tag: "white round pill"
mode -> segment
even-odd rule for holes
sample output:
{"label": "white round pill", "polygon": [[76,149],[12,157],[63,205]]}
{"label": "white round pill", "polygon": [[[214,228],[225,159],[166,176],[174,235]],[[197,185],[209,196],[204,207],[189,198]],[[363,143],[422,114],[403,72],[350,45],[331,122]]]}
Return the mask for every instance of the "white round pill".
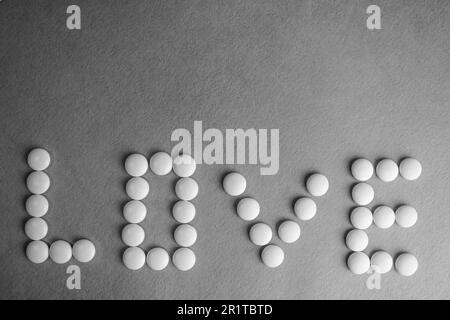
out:
{"label": "white round pill", "polygon": [[71,259],[72,255],[72,249],[71,245],[67,242],[63,240],[57,240],[51,244],[49,251],[49,255],[52,261],[53,261],[58,264],[63,264],[67,262]]}
{"label": "white round pill", "polygon": [[357,275],[360,275],[365,273],[369,270],[370,266],[370,260],[368,256],[365,253],[361,252],[354,252],[348,257],[347,261],[347,265],[351,272]]}
{"label": "white round pill", "polygon": [[137,270],[143,267],[145,263],[146,259],[146,257],[145,253],[141,248],[137,247],[128,247],[124,252],[122,258],[124,264],[128,269],[133,270]]}
{"label": "white round pill", "polygon": [[127,183],[126,184],[126,192],[128,196],[132,199],[137,200],[141,200],[148,196],[149,190],[149,185],[147,181],[144,178],[140,177],[134,177],[130,179],[129,179]]}
{"label": "white round pill", "polygon": [[147,172],[148,168],[148,163],[147,159],[144,155],[135,153],[136,154],[131,154],[126,158],[125,163],[125,169],[127,173],[131,176],[135,177],[139,177],[143,175]]}
{"label": "white round pill", "polygon": [[371,265],[375,272],[382,274],[384,274],[388,272],[392,269],[393,264],[393,260],[392,258],[387,252],[383,251],[378,251],[374,253],[373,253],[371,257]]}
{"label": "white round pill", "polygon": [[40,194],[44,193],[49,189],[50,185],[50,179],[48,175],[44,172],[42,171],[33,171],[28,175],[26,183],[28,189],[31,193],[36,194]]}
{"label": "white round pill", "polygon": [[83,239],[76,241],[73,245],[73,250],[72,248],[74,258],[78,261],[82,263],[85,263],[90,261],[94,258],[96,251],[95,246],[90,240],[84,239]]}
{"label": "white round pill", "polygon": [[172,158],[168,153],[162,152],[158,152],[154,154],[150,158],[149,162],[150,168],[153,173],[160,176],[165,175],[167,175],[172,169],[173,165]]}
{"label": "white round pill", "polygon": [[253,220],[259,215],[260,211],[260,207],[259,203],[255,199],[247,197],[240,200],[239,201],[236,208],[237,213],[240,218],[246,221],[250,221]]}
{"label": "white round pill", "polygon": [[370,185],[366,183],[358,183],[353,187],[352,192],[352,198],[355,203],[361,206],[363,206],[367,205],[373,201],[374,197],[374,190],[371,185]]}
{"label": "white round pill", "polygon": [[231,196],[236,196],[240,195],[245,191],[246,187],[246,180],[244,176],[240,174],[235,172],[231,172],[224,177],[223,182],[223,188],[225,192]]}
{"label": "white round pill", "polygon": [[329,182],[327,178],[323,175],[318,173],[316,173],[309,176],[306,183],[306,187],[308,191],[311,195],[316,196],[316,197],[324,195],[328,190],[329,186]]}
{"label": "white round pill", "polygon": [[350,220],[352,224],[355,228],[363,230],[369,228],[373,222],[373,218],[372,213],[368,208],[364,207],[357,207],[352,210],[352,211],[350,215]]}
{"label": "white round pill", "polygon": [[298,240],[300,236],[301,230],[299,224],[293,221],[287,220],[281,223],[278,228],[278,235],[280,239],[286,243],[292,243]]}
{"label": "white round pill", "polygon": [[166,268],[168,264],[170,259],[169,255],[165,249],[159,247],[155,247],[155,248],[150,249],[148,253],[147,254],[147,265],[153,270],[159,271],[164,269]]}
{"label": "white round pill", "polygon": [[189,177],[185,178],[182,178],[177,181],[175,185],[175,192],[176,196],[182,200],[189,201],[193,199],[197,196],[199,189],[197,182],[193,179]]}
{"label": "white round pill", "polygon": [[176,175],[180,177],[188,177],[192,175],[195,172],[196,168],[196,163],[195,161],[191,156],[187,154],[183,154],[178,156],[174,158],[173,163],[173,170]]}
{"label": "white round pill", "polygon": [[409,253],[402,253],[402,254],[398,256],[395,262],[395,267],[396,269],[401,275],[406,276],[410,276],[414,274],[417,271],[418,267],[418,262],[417,258],[413,255]]}
{"label": "white round pill", "polygon": [[264,248],[261,253],[261,259],[266,266],[271,268],[275,268],[281,265],[284,260],[284,253],[282,249],[278,246],[274,245],[269,245],[265,247]]}
{"label": "white round pill", "polygon": [[349,249],[356,252],[359,251],[363,251],[368,245],[369,240],[367,234],[362,230],[357,229],[353,229],[347,233],[346,240],[346,244]]}
{"label": "white round pill", "polygon": [[194,219],[196,212],[195,206],[190,202],[182,200],[180,200],[175,203],[172,209],[172,214],[174,218],[177,222],[184,223],[188,223],[192,221]]}
{"label": "white round pill", "polygon": [[31,150],[28,155],[27,161],[30,168],[36,171],[42,171],[48,168],[49,164],[50,166],[51,159],[50,155],[48,151],[42,148],[36,148],[32,150]]}
{"label": "white round pill", "polygon": [[368,180],[372,177],[374,170],[373,164],[368,160],[363,158],[361,158],[354,161],[353,162],[351,166],[351,172],[354,178],[359,181],[363,181],[363,182]]}
{"label": "white round pill", "polygon": [[44,238],[47,234],[48,230],[48,226],[46,222],[41,218],[33,217],[26,221],[24,229],[25,229],[25,235],[32,240],[40,240]]}
{"label": "white round pill", "polygon": [[27,199],[25,204],[26,210],[30,216],[37,217],[41,217],[45,215],[48,211],[49,207],[49,204],[47,198],[42,195],[34,194],[30,196]]}
{"label": "white round pill", "polygon": [[412,158],[407,158],[403,160],[402,160],[400,164],[399,169],[401,176],[407,180],[411,180],[410,181],[418,179],[420,176],[422,171],[422,167],[421,163],[417,160]]}
{"label": "white round pill", "polygon": [[382,205],[383,206],[379,206],[374,210],[373,214],[373,218],[374,224],[378,227],[382,229],[386,229],[390,227],[394,224],[395,220],[395,214],[393,210],[390,207]]}
{"label": "white round pill", "polygon": [[407,205],[403,205],[398,208],[397,209],[395,213],[395,218],[397,223],[400,227],[407,228],[411,227],[416,223],[418,218],[418,214],[415,208],[412,207]]}
{"label": "white round pill", "polygon": [[250,228],[249,233],[249,237],[250,239],[254,244],[259,246],[263,246],[267,244],[271,241],[272,237],[272,232],[271,227],[264,223],[256,223]]}
{"label": "white round pill", "polygon": [[145,218],[147,213],[147,209],[145,205],[140,201],[136,200],[131,200],[124,205],[123,212],[124,218],[130,223],[138,223],[142,222]]}
{"label": "white round pill", "polygon": [[42,241],[31,241],[27,246],[26,251],[26,255],[29,260],[34,263],[38,264],[43,262],[47,260],[49,255],[49,251],[48,247],[46,243]]}
{"label": "white round pill", "polygon": [[128,246],[133,247],[138,246],[143,242],[145,238],[145,234],[144,230],[140,225],[136,224],[128,224],[122,229],[121,238],[122,236],[122,241]]}
{"label": "white round pill", "polygon": [[172,261],[176,268],[181,271],[187,271],[189,270],[195,265],[196,259],[194,252],[191,249],[187,248],[179,248],[173,253],[172,257]]}
{"label": "white round pill", "polygon": [[383,181],[385,182],[389,182],[394,181],[397,177],[399,173],[399,169],[397,165],[393,160],[389,159],[384,159],[377,163],[376,172],[377,176]]}
{"label": "white round pill", "polygon": [[197,233],[196,229],[192,226],[188,224],[180,224],[174,231],[174,239],[177,244],[182,247],[189,247],[193,245],[196,242],[197,238]]}
{"label": "white round pill", "polygon": [[315,215],[317,211],[317,206],[313,199],[305,197],[304,197],[297,199],[294,205],[294,211],[297,217],[301,220],[308,220],[312,219]]}

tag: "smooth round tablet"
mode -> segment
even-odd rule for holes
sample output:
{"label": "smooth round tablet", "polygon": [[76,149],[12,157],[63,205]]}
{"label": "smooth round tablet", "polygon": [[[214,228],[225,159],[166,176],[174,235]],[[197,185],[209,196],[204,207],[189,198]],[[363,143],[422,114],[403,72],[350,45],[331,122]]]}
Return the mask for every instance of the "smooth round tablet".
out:
{"label": "smooth round tablet", "polygon": [[395,212],[395,218],[397,223],[400,227],[407,228],[411,227],[416,223],[418,218],[418,214],[415,208],[412,207],[407,205],[401,205]]}
{"label": "smooth round tablet", "polygon": [[407,158],[403,160],[402,160],[399,167],[400,175],[407,180],[411,180],[409,181],[415,180],[419,178],[422,172],[422,167],[421,163],[417,160],[412,158]]}
{"label": "smooth round tablet", "polygon": [[144,155],[135,153],[136,154],[131,154],[126,158],[125,163],[125,169],[127,173],[131,176],[135,177],[139,177],[143,175],[147,172],[148,168],[148,161],[146,157]]}
{"label": "smooth round tablet", "polygon": [[374,170],[373,164],[368,160],[363,158],[361,158],[354,161],[353,162],[351,166],[351,172],[354,178],[359,181],[363,181],[363,182],[368,180],[372,177]]}
{"label": "smooth round tablet", "polygon": [[30,216],[37,217],[41,217],[45,215],[48,211],[49,207],[49,203],[46,197],[42,195],[34,194],[27,198],[25,205],[26,210]]}
{"label": "smooth round tablet", "polygon": [[44,238],[47,234],[48,230],[48,226],[46,222],[41,218],[34,217],[27,220],[24,227],[26,236],[32,240],[40,240]]}
{"label": "smooth round tablet", "polygon": [[90,261],[94,258],[96,251],[95,246],[90,240],[84,239],[82,239],[75,242],[72,249],[74,258],[78,261],[82,263],[85,263]]}
{"label": "smooth round tablet", "polygon": [[281,265],[284,260],[284,253],[282,249],[278,246],[274,245],[269,245],[265,247],[264,248],[261,253],[261,259],[266,266],[271,268],[275,268]]}
{"label": "smooth round tablet", "polygon": [[189,270],[195,265],[196,259],[194,252],[191,249],[187,248],[179,248],[173,253],[172,257],[172,261],[176,268],[181,271],[187,271]]}
{"label": "smooth round tablet", "polygon": [[376,226],[382,229],[386,229],[390,227],[394,224],[395,220],[395,214],[394,212],[390,207],[382,205],[383,206],[379,206],[374,210],[373,215],[373,221]]}
{"label": "smooth round tablet", "polygon": [[48,175],[44,172],[42,171],[33,171],[28,175],[26,183],[28,189],[31,193],[36,194],[40,194],[44,193],[49,189],[50,185],[50,179]]}
{"label": "smooth round tablet", "polygon": [[197,182],[193,179],[189,177],[185,178],[182,178],[177,181],[175,185],[175,192],[176,196],[182,200],[189,201],[193,199],[197,196],[199,189]]}
{"label": "smooth round tablet", "polygon": [[365,253],[361,252],[354,252],[348,257],[347,261],[347,265],[350,271],[356,275],[360,275],[365,273],[369,270],[370,266],[370,260],[368,256]]}
{"label": "smooth round tablet", "polygon": [[124,252],[122,258],[124,264],[128,269],[133,270],[137,270],[143,267],[146,261],[146,257],[145,253],[141,248],[137,247],[128,247]]}
{"label": "smooth round tablet", "polygon": [[293,221],[287,220],[281,223],[278,228],[278,235],[280,239],[286,243],[292,243],[298,240],[300,236],[301,230],[299,224]]}
{"label": "smooth round tablet", "polygon": [[368,208],[364,207],[357,207],[352,210],[352,211],[350,215],[350,220],[352,224],[355,228],[363,230],[369,228],[373,222],[373,218],[372,213]]}
{"label": "smooth round tablet", "polygon": [[306,183],[306,187],[308,191],[311,195],[316,196],[316,197],[324,195],[328,190],[329,186],[329,182],[327,178],[323,175],[318,173],[316,173],[309,176]]}
{"label": "smooth round tablet", "polygon": [[192,175],[195,172],[196,168],[196,163],[194,159],[189,155],[188,154],[184,154],[178,156],[173,159],[173,170],[176,175],[180,177],[188,177]]}
{"label": "smooth round tablet", "polygon": [[177,222],[184,223],[188,223],[192,221],[194,219],[196,212],[195,206],[190,202],[188,201],[180,200],[175,203],[172,209],[172,214],[174,218]]}
{"label": "smooth round tablet", "polygon": [[71,259],[72,255],[72,249],[71,245],[67,241],[61,240],[57,240],[51,244],[49,251],[49,255],[52,261],[53,261],[58,264],[63,264],[67,262]]}
{"label": "smooth round tablet", "polygon": [[353,229],[347,233],[346,240],[346,244],[349,249],[356,252],[359,251],[363,251],[368,245],[369,240],[367,234],[362,230],[357,229]]}
{"label": "smooth round tablet", "polygon": [[406,276],[410,276],[414,274],[417,271],[418,267],[418,262],[417,258],[413,255],[409,253],[402,253],[402,254],[398,256],[395,262],[395,267],[396,269],[401,275]]}
{"label": "smooth round tablet", "polygon": [[370,185],[366,183],[358,183],[353,187],[352,192],[352,198],[355,203],[361,206],[363,206],[367,205],[373,201],[374,197],[374,190],[371,185]]}
{"label": "smooth round tablet", "polygon": [[147,213],[147,209],[145,205],[140,201],[136,200],[131,200],[124,205],[123,212],[124,218],[130,223],[138,223],[142,222],[145,218]]}
{"label": "smooth round tablet", "polygon": [[250,228],[249,233],[249,237],[250,239],[254,244],[259,246],[263,246],[267,244],[271,241],[272,237],[272,232],[271,227],[264,223],[256,223]]}
{"label": "smooth round tablet", "polygon": [[174,231],[174,239],[177,244],[182,247],[189,247],[193,245],[196,242],[197,238],[197,233],[196,229],[192,226],[188,224],[180,224]]}
{"label": "smooth round tablet", "polygon": [[155,248],[150,249],[148,253],[147,254],[147,265],[153,270],[159,271],[165,269],[167,266],[169,262],[170,258],[168,252],[164,249],[159,247],[155,247]]}
{"label": "smooth round tablet", "polygon": [[231,196],[236,196],[240,195],[245,191],[246,187],[246,180],[244,176],[236,172],[231,172],[226,175],[223,180],[223,188],[225,192]]}
{"label": "smooth round tablet", "polygon": [[387,252],[383,251],[378,251],[374,253],[373,253],[371,257],[371,265],[375,272],[382,274],[384,274],[388,272],[392,269],[393,264],[393,260],[392,258]]}
{"label": "smooth round tablet", "polygon": [[383,181],[385,182],[389,182],[394,181],[397,177],[399,173],[399,169],[397,163],[390,159],[384,159],[377,163],[376,172],[377,176]]}
{"label": "smooth round tablet", "polygon": [[259,202],[252,198],[247,197],[249,198],[244,198],[240,200],[239,201],[236,208],[237,213],[240,218],[246,221],[250,221],[253,220],[259,215],[260,211],[260,207]]}
{"label": "smooth round tablet", "polygon": [[28,155],[27,161],[30,168],[36,171],[42,171],[48,168],[50,164],[51,160],[51,159],[50,155],[48,151],[42,148],[36,148],[32,150],[31,150]]}
{"label": "smooth round tablet", "polygon": [[122,236],[122,241],[128,246],[133,247],[138,246],[143,242],[145,238],[145,234],[144,230],[140,225],[136,224],[128,224],[122,229],[121,238]]}
{"label": "smooth round tablet", "polygon": [[34,263],[38,264],[43,262],[47,260],[49,255],[49,251],[48,246],[45,242],[41,241],[31,241],[27,246],[26,251],[26,255],[29,260]]}
{"label": "smooth round tablet", "polygon": [[169,174],[170,173],[173,167],[173,163],[172,158],[168,153],[164,152],[158,152],[154,154],[150,158],[149,162],[150,168],[153,173],[160,176]]}
{"label": "smooth round tablet", "polygon": [[129,179],[127,183],[126,184],[126,192],[128,196],[132,199],[137,200],[141,200],[148,196],[149,190],[149,185],[147,181],[144,178],[140,177],[134,177],[130,179]]}
{"label": "smooth round tablet", "polygon": [[294,205],[294,211],[297,217],[301,220],[308,220],[312,219],[315,215],[317,211],[317,206],[313,199],[305,197],[304,197],[297,199]]}

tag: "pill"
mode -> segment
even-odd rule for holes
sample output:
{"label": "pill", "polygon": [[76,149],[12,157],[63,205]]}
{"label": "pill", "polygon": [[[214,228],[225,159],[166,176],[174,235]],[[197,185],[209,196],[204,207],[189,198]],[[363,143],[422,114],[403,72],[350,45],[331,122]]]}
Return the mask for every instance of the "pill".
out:
{"label": "pill", "polygon": [[296,201],[294,205],[294,211],[297,217],[301,220],[308,220],[312,219],[315,215],[317,211],[317,206],[313,199],[307,197],[303,197],[296,200]]}
{"label": "pill", "polygon": [[418,218],[418,214],[415,208],[412,207],[407,205],[403,205],[398,208],[397,209],[395,213],[395,218],[397,223],[400,227],[407,228],[411,227],[416,223]]}
{"label": "pill", "polygon": [[193,179],[189,177],[185,177],[187,178],[182,178],[177,181],[175,185],[175,192],[176,196],[182,200],[189,201],[193,199],[197,196],[199,189],[197,182]]}
{"label": "pill", "polygon": [[130,179],[129,179],[127,183],[126,184],[126,192],[128,196],[132,199],[137,200],[141,200],[148,196],[149,190],[149,185],[147,181],[144,178],[140,177],[134,177]]}
{"label": "pill", "polygon": [[146,259],[146,256],[144,252],[141,248],[137,247],[128,247],[124,252],[122,258],[124,264],[128,269],[133,270],[137,270],[141,268],[142,268],[145,263]]}
{"label": "pill", "polygon": [[245,191],[246,187],[246,180],[244,176],[236,172],[231,172],[226,175],[223,180],[223,188],[225,192],[231,196],[236,196],[240,195]]}
{"label": "pill", "polygon": [[172,157],[168,154],[164,152],[158,152],[154,154],[150,158],[149,162],[150,168],[153,173],[160,176],[169,174],[170,173],[173,167]]}
{"label": "pill", "polygon": [[175,230],[174,231],[174,239],[177,244],[182,247],[189,247],[193,245],[196,242],[197,238],[197,233],[196,229],[192,226],[188,224],[182,224],[178,226],[177,226]]}
{"label": "pill", "polygon": [[401,253],[397,258],[395,262],[395,267],[398,272],[402,275],[405,276],[410,276],[414,274],[417,271],[418,267],[418,262],[417,258],[413,255],[409,253]]}
{"label": "pill", "polygon": [[263,246],[267,244],[271,241],[272,237],[272,232],[271,227],[264,223],[256,223],[250,228],[249,233],[249,237],[250,239],[254,244],[259,246]]}
{"label": "pill", "polygon": [[422,166],[420,162],[418,160],[411,158],[407,158],[403,160],[402,160],[399,167],[400,175],[407,180],[415,180],[419,178],[421,174],[422,170]]}
{"label": "pill", "polygon": [[271,268],[275,268],[281,265],[284,259],[284,253],[282,249],[279,246],[275,245],[269,245],[265,247],[264,248],[261,253],[261,259],[266,266]]}
{"label": "pill", "polygon": [[196,168],[196,163],[194,159],[189,155],[188,154],[184,154],[176,157],[173,161],[173,170],[176,175],[180,177],[188,177],[192,175],[195,172]]}
{"label": "pill", "polygon": [[353,162],[351,166],[351,172],[353,176],[356,180],[361,181],[363,182],[368,180],[372,177],[374,170],[373,164],[368,160],[363,158],[361,158],[354,161]]}
{"label": "pill", "polygon": [[41,217],[45,215],[48,211],[49,207],[49,205],[48,201],[46,197],[42,195],[32,194],[34,195],[29,196],[27,199],[25,204],[26,210],[30,216],[37,217]]}
{"label": "pill", "polygon": [[327,178],[323,175],[318,173],[316,173],[309,176],[306,183],[306,187],[308,191],[311,195],[316,196],[316,197],[324,195],[328,190],[329,186],[329,182]]}
{"label": "pill", "polygon": [[184,223],[188,223],[192,221],[194,219],[196,212],[195,206],[190,202],[188,201],[180,200],[175,203],[172,209],[172,214],[174,218],[177,222]]}
{"label": "pill", "polygon": [[57,240],[50,245],[49,254],[51,260],[58,264],[63,264],[67,262],[71,259],[72,255],[72,248],[70,244],[66,241],[62,240]]}
{"label": "pill", "polygon": [[148,168],[148,161],[146,157],[144,155],[135,153],[136,154],[131,154],[126,158],[125,163],[125,169],[126,171],[130,176],[137,177],[144,175],[147,172]]}
{"label": "pill", "polygon": [[259,203],[255,199],[247,197],[240,200],[239,201],[236,208],[237,213],[240,218],[246,221],[250,221],[253,220],[259,215],[260,211],[260,207]]}
{"label": "pill", "polygon": [[354,253],[350,254],[347,260],[347,265],[350,271],[355,274],[360,275],[365,273],[369,270],[370,266],[370,260],[368,256],[365,253],[361,252],[352,252]]}
{"label": "pill", "polygon": [[44,172],[42,171],[33,171],[28,175],[26,183],[28,189],[31,193],[36,194],[40,194],[44,193],[49,189],[50,185],[50,179],[48,175]]}
{"label": "pill", "polygon": [[375,272],[382,274],[384,274],[388,272],[392,269],[393,264],[393,260],[392,258],[387,252],[383,251],[378,251],[374,253],[373,253],[371,257],[371,265]]}
{"label": "pill", "polygon": [[145,233],[142,227],[137,224],[128,224],[122,229],[121,238],[122,236],[122,241],[128,246],[133,247],[138,246],[144,241],[145,237]]}
{"label": "pill", "polygon": [[169,255],[165,249],[159,247],[155,247],[155,248],[150,249],[147,255],[146,261],[148,266],[153,270],[159,271],[165,269],[167,266],[170,260]]}
{"label": "pill", "polygon": [[386,229],[390,227],[394,224],[395,220],[395,214],[394,212],[390,207],[382,205],[383,206],[379,206],[374,210],[373,215],[373,221],[376,226],[382,229]]}
{"label": "pill", "polygon": [[373,201],[374,197],[374,190],[371,185],[370,185],[366,183],[358,183],[353,187],[352,192],[352,198],[355,203],[361,206],[363,206],[367,205]]}
{"label": "pill", "polygon": [[196,259],[194,252],[191,249],[182,247],[184,248],[179,248],[173,253],[172,257],[172,261],[174,265],[178,270],[183,271],[187,271],[189,270],[195,265]]}
{"label": "pill", "polygon": [[46,222],[41,218],[33,217],[26,221],[24,229],[25,229],[25,235],[32,240],[40,240],[46,236],[48,231],[48,226]]}
{"label": "pill", "polygon": [[293,221],[287,220],[281,223],[278,228],[278,235],[280,239],[286,243],[292,243],[298,240],[301,232],[299,224]]}
{"label": "pill", "polygon": [[48,168],[50,164],[51,160],[51,159],[50,155],[48,151],[42,148],[36,148],[32,150],[31,150],[28,155],[27,161],[30,168],[36,171],[42,171]]}
{"label": "pill", "polygon": [[389,182],[394,181],[397,177],[399,173],[399,169],[397,165],[393,160],[389,159],[384,159],[380,161],[379,161],[376,168],[376,173],[379,178],[383,181],[385,182]]}
{"label": "pill", "polygon": [[127,202],[123,208],[123,214],[125,219],[130,223],[138,223],[142,222],[145,218],[147,213],[147,209],[145,205],[140,201],[136,200],[132,200],[128,202]]}
{"label": "pill", "polygon": [[364,207],[357,207],[352,210],[352,211],[350,215],[350,220],[352,224],[355,228],[363,230],[369,228],[373,222],[373,218],[372,213],[368,208]]}
{"label": "pill", "polygon": [[27,246],[26,251],[26,255],[29,260],[34,263],[38,264],[43,262],[47,260],[49,255],[49,251],[48,246],[45,242],[41,241],[37,240],[39,241],[31,241]]}
{"label": "pill", "polygon": [[369,240],[367,234],[362,230],[357,229],[353,229],[347,233],[346,240],[346,244],[349,249],[356,252],[359,251],[363,251],[368,245]]}
{"label": "pill", "polygon": [[78,261],[82,263],[85,263],[90,261],[94,258],[96,251],[95,246],[90,240],[84,239],[83,239],[76,241],[73,245],[73,250],[72,248],[74,258]]}

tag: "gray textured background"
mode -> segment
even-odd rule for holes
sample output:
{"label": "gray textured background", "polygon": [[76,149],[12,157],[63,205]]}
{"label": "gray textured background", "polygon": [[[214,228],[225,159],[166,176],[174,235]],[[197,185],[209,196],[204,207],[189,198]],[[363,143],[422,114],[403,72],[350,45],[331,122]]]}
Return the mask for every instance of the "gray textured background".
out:
{"label": "gray textured background", "polygon": [[[450,136],[450,2],[445,0],[359,1],[75,1],[82,9],[82,31],[68,31],[65,25],[67,1],[4,1],[0,3],[0,136],[1,156],[0,179],[0,298],[54,298],[197,299],[212,298],[359,299],[450,298],[450,180],[448,143]],[[200,166],[195,175],[202,191],[194,202],[199,213],[193,223],[200,234],[194,249],[198,257],[196,267],[187,273],[179,272],[171,264],[164,272],[155,272],[146,267],[135,273],[125,269],[121,261],[120,231],[125,222],[120,209],[126,199],[124,188],[125,174],[122,163],[128,153],[171,149],[170,134],[177,127],[192,129],[194,120],[202,120],[205,128],[280,128],[280,172],[275,176],[260,177],[258,166]],[[371,179],[377,195],[373,205],[409,203],[419,210],[419,222],[407,231],[395,226],[388,230],[369,229],[369,252],[382,248],[394,255],[405,250],[417,255],[420,265],[417,274],[407,279],[393,271],[382,277],[382,290],[365,289],[366,276],[354,276],[345,268],[347,250],[342,239],[351,226],[347,217],[353,205],[348,192],[353,182],[348,169],[350,159],[361,155],[372,160],[387,156],[397,160],[408,155],[421,159],[424,169],[421,179],[410,184],[401,179],[389,184]],[[22,228],[27,216],[23,204],[27,194],[24,179],[29,171],[24,158],[32,146],[42,146],[52,151],[53,163],[48,171],[53,181],[48,195],[52,208],[45,218],[51,227],[47,240],[89,238],[96,243],[98,254],[93,262],[81,265],[82,291],[66,290],[66,266],[47,262],[39,266],[28,262],[23,251],[27,240]],[[315,169],[330,177],[330,193],[318,200],[319,211],[315,219],[301,223],[302,237],[296,244],[282,245],[287,257],[281,268],[267,269],[259,260],[259,251],[247,238],[248,225],[234,214],[234,200],[221,190],[220,180],[226,170],[237,169],[248,177],[247,193],[261,202],[262,212],[258,220],[275,225],[284,218],[293,218],[292,200],[305,193],[303,182],[305,175]],[[176,247],[171,235],[175,223],[170,214],[174,178],[148,176],[152,194],[145,200],[150,212],[144,224],[147,236],[143,249],[159,244],[172,252]],[[365,7],[376,3],[382,7],[382,31],[367,31]]]}

